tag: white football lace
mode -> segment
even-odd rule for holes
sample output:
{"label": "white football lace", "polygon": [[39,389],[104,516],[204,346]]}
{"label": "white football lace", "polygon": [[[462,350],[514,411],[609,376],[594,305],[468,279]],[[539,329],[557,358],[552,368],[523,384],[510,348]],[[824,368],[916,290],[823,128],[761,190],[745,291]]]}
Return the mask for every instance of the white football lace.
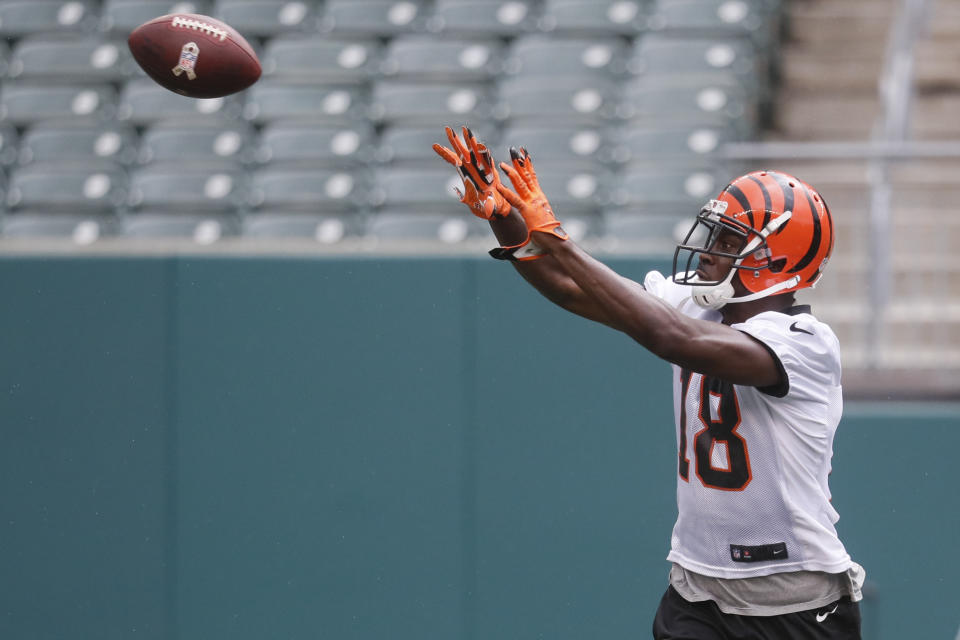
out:
{"label": "white football lace", "polygon": [[228,33],[224,30],[219,28],[211,24],[197,20],[185,18],[179,16],[175,16],[172,22],[172,26],[177,27],[189,28],[195,30],[199,30],[210,35],[217,37],[222,41],[226,40]]}

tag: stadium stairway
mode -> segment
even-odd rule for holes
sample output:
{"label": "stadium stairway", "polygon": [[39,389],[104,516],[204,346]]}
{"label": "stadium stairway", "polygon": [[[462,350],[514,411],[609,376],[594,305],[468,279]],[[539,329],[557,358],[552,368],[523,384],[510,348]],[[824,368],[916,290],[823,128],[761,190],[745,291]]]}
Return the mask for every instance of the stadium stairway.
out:
{"label": "stadium stairway", "polygon": [[[960,263],[954,254],[960,243],[960,219],[950,207],[960,196],[955,177],[960,174],[960,159],[949,157],[892,162],[888,167],[892,190],[889,249],[891,273],[889,294],[874,343],[871,339],[870,281],[877,256],[872,252],[869,222],[871,162],[858,158],[786,161],[782,167],[818,187],[830,205],[838,229],[834,260],[821,286],[808,295],[822,317],[834,327],[842,344],[845,373],[844,385],[853,395],[888,397],[908,396],[955,397],[960,393]],[[862,142],[872,139],[884,113],[879,90],[889,32],[901,3],[894,0],[796,0],[789,5],[787,36],[783,46],[781,89],[776,99],[775,120],[763,138],[779,142]],[[933,0],[922,35],[915,48],[914,86],[908,138],[920,141],[960,140],[960,82],[955,72],[960,53],[960,5],[950,0]]]}

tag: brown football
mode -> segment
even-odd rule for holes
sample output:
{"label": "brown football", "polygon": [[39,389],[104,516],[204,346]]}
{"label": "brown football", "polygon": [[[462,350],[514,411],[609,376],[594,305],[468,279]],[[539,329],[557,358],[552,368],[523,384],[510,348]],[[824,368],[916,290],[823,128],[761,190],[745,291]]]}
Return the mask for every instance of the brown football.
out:
{"label": "brown football", "polygon": [[220,20],[200,14],[172,14],[158,17],[139,26],[129,36],[128,45],[135,59],[143,70],[160,85],[179,94],[194,98],[213,98],[225,96],[245,89],[257,81],[261,74],[261,65],[249,43],[234,29]]}

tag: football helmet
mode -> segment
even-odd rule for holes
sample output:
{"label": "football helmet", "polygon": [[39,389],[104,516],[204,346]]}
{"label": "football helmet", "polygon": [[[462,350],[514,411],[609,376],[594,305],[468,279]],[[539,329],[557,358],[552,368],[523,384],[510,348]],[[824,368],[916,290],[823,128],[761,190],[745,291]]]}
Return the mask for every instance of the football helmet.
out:
{"label": "football helmet", "polygon": [[[825,201],[813,187],[790,175],[774,171],[755,171],[735,179],[718,196],[703,207],[682,243],[675,250],[673,269],[675,282],[693,286],[691,295],[698,305],[717,310],[726,304],[743,302],[815,286],[831,256],[834,240],[832,218]],[[733,266],[722,280],[713,281],[703,280],[695,273],[701,254],[733,259]],[[717,239],[724,233],[733,234],[741,240],[737,252],[724,252],[716,249]],[[735,297],[733,282],[737,276],[749,294]]]}

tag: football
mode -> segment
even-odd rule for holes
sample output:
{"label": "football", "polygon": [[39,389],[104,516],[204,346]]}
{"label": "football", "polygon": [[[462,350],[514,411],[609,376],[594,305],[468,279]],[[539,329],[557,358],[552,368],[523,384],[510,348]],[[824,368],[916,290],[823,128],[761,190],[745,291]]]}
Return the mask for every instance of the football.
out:
{"label": "football", "polygon": [[129,36],[128,45],[139,66],[158,84],[176,93],[193,98],[214,98],[236,93],[252,85],[261,76],[261,66],[257,56],[247,41],[234,29],[220,20],[200,14],[172,14],[158,17],[139,26]]}

